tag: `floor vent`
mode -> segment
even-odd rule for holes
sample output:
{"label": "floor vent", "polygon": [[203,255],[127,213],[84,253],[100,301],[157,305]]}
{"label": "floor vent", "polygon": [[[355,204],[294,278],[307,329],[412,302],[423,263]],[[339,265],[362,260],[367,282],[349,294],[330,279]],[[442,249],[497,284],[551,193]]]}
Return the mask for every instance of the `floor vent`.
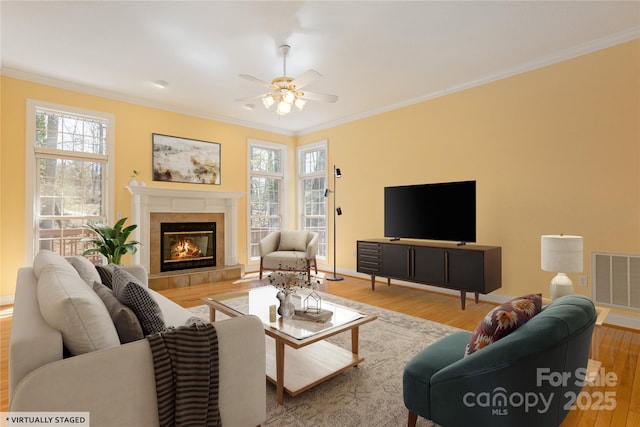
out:
{"label": "floor vent", "polygon": [[613,254],[607,253],[592,253],[592,262],[593,298],[596,303],[615,306],[630,309],[640,310],[640,255]]}

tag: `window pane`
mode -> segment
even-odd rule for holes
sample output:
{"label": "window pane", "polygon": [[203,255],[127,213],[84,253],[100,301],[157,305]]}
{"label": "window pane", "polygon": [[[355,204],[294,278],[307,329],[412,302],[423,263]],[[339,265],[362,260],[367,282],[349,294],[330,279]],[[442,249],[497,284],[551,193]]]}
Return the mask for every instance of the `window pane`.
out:
{"label": "window pane", "polygon": [[313,150],[303,151],[302,162],[302,173],[306,174],[318,172],[323,172],[326,168],[326,151],[323,149],[317,149]]}
{"label": "window pane", "polygon": [[281,158],[281,150],[268,148],[264,147],[254,146],[250,148],[250,166],[252,171],[263,172],[269,172],[278,173],[282,171]]}
{"label": "window pane", "polygon": [[282,165],[284,148],[268,147],[253,144],[249,149],[251,175],[249,179],[250,193],[249,203],[250,225],[249,235],[250,259],[259,259],[259,241],[273,231],[280,230],[282,217],[282,184],[283,176]]}
{"label": "window pane", "polygon": [[[63,105],[59,110],[35,105],[31,119],[35,125],[35,133],[33,143],[36,149],[34,156],[35,165],[34,212],[36,228],[33,238],[35,251],[42,249],[49,249],[67,257],[81,254],[90,244],[81,242],[81,238],[93,236],[91,232],[81,227],[89,222],[98,222],[107,223],[107,187],[106,176],[108,164],[107,153],[108,133],[112,132],[112,125],[108,119],[63,111]],[[98,263],[100,257],[96,255],[93,260]]]}
{"label": "window pane", "polygon": [[280,180],[276,178],[257,177],[253,176],[251,182],[250,215],[280,215],[279,190],[279,186]]}
{"label": "window pane", "polygon": [[60,159],[38,158],[39,169],[38,208],[39,215],[72,216],[103,216],[103,178],[105,165],[101,162]]}
{"label": "window pane", "polygon": [[324,177],[321,178],[303,179],[304,191],[304,215],[324,215],[325,209],[325,202],[326,198],[324,197],[325,183]]}
{"label": "window pane", "polygon": [[36,146],[57,149],[67,151],[73,151],[85,153],[106,155],[107,149],[107,122],[103,120],[83,117],[45,110],[36,109]]}
{"label": "window pane", "polygon": [[302,188],[302,199],[300,202],[302,211],[302,224],[305,229],[319,233],[319,245],[317,254],[319,258],[326,258],[327,254],[327,225],[326,221],[327,199],[324,195],[326,187],[326,171],[327,167],[326,146],[323,144],[317,146],[301,150],[299,154],[299,159],[300,163],[297,169],[300,171],[299,182]]}
{"label": "window pane", "polygon": [[[58,253],[63,256],[68,257],[80,254],[91,246],[91,244],[79,241],[85,237],[90,237],[94,234],[81,226],[89,221],[85,219],[76,218],[78,219],[41,219],[38,224],[38,234],[37,238],[38,242],[37,248],[50,250]],[[94,258],[97,264],[99,257],[97,254]]]}

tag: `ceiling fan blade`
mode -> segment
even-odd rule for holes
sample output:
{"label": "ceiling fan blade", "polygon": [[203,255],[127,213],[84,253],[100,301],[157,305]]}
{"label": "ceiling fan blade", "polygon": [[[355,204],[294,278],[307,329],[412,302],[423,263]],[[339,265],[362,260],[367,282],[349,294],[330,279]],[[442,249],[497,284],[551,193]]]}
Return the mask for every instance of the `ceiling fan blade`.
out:
{"label": "ceiling fan blade", "polygon": [[299,97],[306,100],[322,102],[334,103],[338,101],[338,96],[334,95],[303,91],[303,95]]}
{"label": "ceiling fan blade", "polygon": [[239,77],[269,88],[271,87],[271,83],[262,80],[247,74],[239,74]]}
{"label": "ceiling fan blade", "polygon": [[266,92],[265,94],[254,96],[245,97],[236,99],[235,101],[238,102],[244,102],[258,100],[262,99],[263,97],[267,95]]}
{"label": "ceiling fan blade", "polygon": [[296,89],[300,89],[316,80],[321,77],[320,73],[314,70],[310,69],[292,81],[291,84],[295,85]]}

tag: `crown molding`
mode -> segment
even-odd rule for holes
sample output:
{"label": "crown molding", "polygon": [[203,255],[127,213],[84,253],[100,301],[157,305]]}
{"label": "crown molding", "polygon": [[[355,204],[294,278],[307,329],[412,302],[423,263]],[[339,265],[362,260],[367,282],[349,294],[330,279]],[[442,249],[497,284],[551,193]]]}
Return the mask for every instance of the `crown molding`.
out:
{"label": "crown molding", "polygon": [[57,79],[7,67],[3,67],[0,71],[0,75],[6,76],[35,83],[78,92],[85,94],[157,109],[209,120],[265,131],[271,132],[288,136],[295,136],[295,133],[283,129],[240,120],[218,115],[210,114],[204,114],[199,111],[180,108],[166,104],[154,102],[143,98],[131,96],[121,93],[97,88]]}
{"label": "crown molding", "polygon": [[304,129],[296,132],[297,137],[303,135],[341,125],[358,120],[406,107],[451,94],[531,71],[568,60],[640,38],[640,25],[628,30],[605,37],[548,55],[541,57],[529,62],[486,76],[441,90],[376,109]]}
{"label": "crown molding", "polygon": [[165,104],[153,102],[146,99],[127,95],[39,75],[20,70],[4,67],[0,68],[0,75],[11,77],[46,85],[129,103],[215,121],[290,136],[300,136],[319,131],[420,103],[510,77],[604,49],[636,39],[640,38],[640,25],[627,30],[545,56],[541,57],[529,62],[489,75],[470,81],[400,102],[388,105],[295,131],[288,131],[283,129],[212,114],[205,114],[199,111],[180,108]]}

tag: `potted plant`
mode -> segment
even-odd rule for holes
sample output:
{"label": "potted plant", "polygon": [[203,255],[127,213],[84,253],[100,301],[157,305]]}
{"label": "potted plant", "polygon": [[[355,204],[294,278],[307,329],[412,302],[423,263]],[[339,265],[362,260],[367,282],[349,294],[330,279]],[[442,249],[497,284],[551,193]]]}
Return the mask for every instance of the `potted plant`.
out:
{"label": "potted plant", "polygon": [[94,253],[100,253],[107,259],[108,264],[120,264],[122,256],[127,253],[135,254],[137,251],[137,246],[141,243],[135,240],[127,242],[131,232],[138,227],[135,223],[123,228],[127,218],[121,218],[113,227],[103,224],[87,224],[82,226],[92,231],[96,234],[95,238],[88,237],[80,240],[83,242],[91,242],[96,246],[86,250],[81,254],[85,256]]}

